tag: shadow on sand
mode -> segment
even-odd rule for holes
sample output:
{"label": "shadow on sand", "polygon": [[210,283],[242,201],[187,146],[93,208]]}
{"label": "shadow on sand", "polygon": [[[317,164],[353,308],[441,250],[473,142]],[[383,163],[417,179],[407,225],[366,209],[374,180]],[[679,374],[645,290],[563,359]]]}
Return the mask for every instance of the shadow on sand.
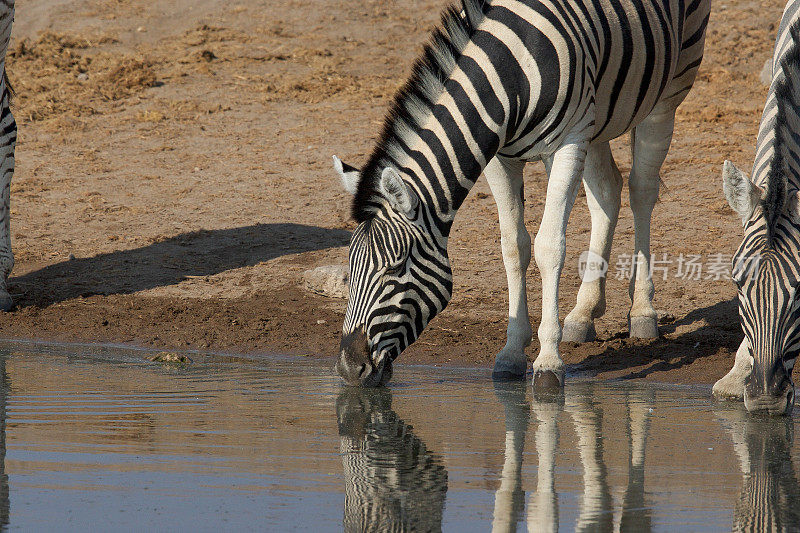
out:
{"label": "shadow on sand", "polygon": [[255,265],[281,256],[348,245],[351,232],[340,229],[330,229],[291,223],[261,224],[221,230],[203,230],[179,235],[142,247],[60,262],[18,277],[11,277],[10,284],[13,292],[24,291],[24,295],[17,300],[19,304],[45,306],[81,296],[123,294],[176,284],[192,276],[207,276],[238,268]]}
{"label": "shadow on sand", "polygon": [[[690,364],[697,360],[711,356],[723,349],[735,354],[742,338],[736,298],[702,308],[695,309],[685,316],[670,323],[659,325],[662,337],[647,344],[635,341],[625,341],[627,333],[619,333],[608,340],[608,345],[602,353],[588,356],[578,364],[569,365],[569,372],[595,374],[600,372],[621,371],[636,367],[647,366],[646,368],[625,375],[624,379],[642,378],[654,372],[663,372],[677,369]],[[699,321],[704,324],[698,328],[675,336],[675,332],[680,326],[692,324]],[[733,354],[729,362],[733,365]]]}

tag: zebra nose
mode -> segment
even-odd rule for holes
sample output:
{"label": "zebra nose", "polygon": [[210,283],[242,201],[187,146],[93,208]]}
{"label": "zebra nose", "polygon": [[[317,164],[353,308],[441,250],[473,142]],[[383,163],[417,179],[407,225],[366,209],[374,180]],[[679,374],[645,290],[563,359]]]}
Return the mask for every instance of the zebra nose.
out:
{"label": "zebra nose", "polygon": [[765,376],[754,371],[745,383],[744,403],[749,412],[760,412],[772,415],[785,415],[790,413],[794,404],[794,386],[782,363],[775,367],[769,375]]}
{"label": "zebra nose", "polygon": [[339,358],[336,365],[336,370],[343,380],[350,385],[357,386],[367,384],[368,380],[374,369],[373,364],[369,356],[369,347],[366,335],[362,328],[341,337],[340,350]]}

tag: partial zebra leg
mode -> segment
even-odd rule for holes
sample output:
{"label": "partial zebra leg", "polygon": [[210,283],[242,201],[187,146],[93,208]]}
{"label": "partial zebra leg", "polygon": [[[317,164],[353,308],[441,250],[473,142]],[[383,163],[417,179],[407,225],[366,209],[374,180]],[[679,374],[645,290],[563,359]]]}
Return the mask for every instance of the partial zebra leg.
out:
{"label": "partial zebra leg", "polygon": [[484,172],[497,205],[501,232],[502,253],[507,276],[509,305],[509,318],[507,332],[507,343],[496,357],[493,375],[494,379],[524,379],[527,368],[527,360],[524,349],[531,343],[532,333],[528,311],[526,284],[526,274],[531,258],[531,238],[524,225],[524,190],[523,177],[524,161],[511,160],[495,157],[488,164]]}
{"label": "partial zebra leg", "polygon": [[588,141],[566,143],[554,153],[550,167],[546,201],[540,228],[536,236],[534,246],[535,258],[540,271],[542,282],[542,314],[538,334],[540,342],[540,352],[533,364],[533,386],[547,388],[564,385],[564,365],[559,353],[558,345],[561,340],[561,329],[559,321],[558,298],[559,280],[564,263],[566,247],[566,228],[569,215],[572,208],[583,171]]}
{"label": "partial zebra leg", "polygon": [[629,314],[629,332],[631,337],[648,338],[658,338],[657,314],[652,304],[654,286],[651,277],[650,230],[652,212],[658,197],[660,181],[659,172],[668,152],[674,127],[674,108],[666,112],[654,112],[633,130],[631,139],[633,159],[629,181],[630,201],[634,219],[635,239],[634,272],[628,289],[632,304]]}
{"label": "partial zebra leg", "polygon": [[[601,257],[608,265],[614,233],[619,214],[622,177],[615,163],[608,143],[592,144],[588,152],[583,177],[583,182],[591,215],[592,227],[589,249],[591,257]],[[583,342],[593,341],[595,337],[594,319],[602,316],[606,309],[605,289],[606,285],[606,276],[585,275],[578,292],[576,307],[565,317],[562,341]]]}
{"label": "partial zebra leg", "polygon": [[2,97],[2,110],[0,114],[0,187],[2,187],[2,196],[0,200],[0,311],[8,311],[13,308],[14,302],[7,290],[7,281],[14,265],[14,259],[11,247],[10,230],[10,184],[14,170],[14,153],[17,134],[17,127],[9,106],[9,92],[7,86],[3,83],[4,91]]}
{"label": "partial zebra leg", "polygon": [[752,359],[748,346],[746,337],[742,341],[736,353],[734,365],[732,369],[722,378],[717,381],[712,388],[712,392],[715,397],[738,400],[743,400],[745,381],[752,371]]}

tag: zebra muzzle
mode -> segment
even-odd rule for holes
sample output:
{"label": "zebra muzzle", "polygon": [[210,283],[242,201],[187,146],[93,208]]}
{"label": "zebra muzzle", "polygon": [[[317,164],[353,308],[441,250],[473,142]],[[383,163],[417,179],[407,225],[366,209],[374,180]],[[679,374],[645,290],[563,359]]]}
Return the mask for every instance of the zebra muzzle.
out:
{"label": "zebra muzzle", "polygon": [[337,372],[347,384],[355,386],[363,385],[372,386],[380,384],[380,378],[377,383],[371,383],[374,379],[373,374],[375,369],[369,353],[369,345],[366,334],[363,329],[360,328],[342,337],[340,345],[340,352],[336,367]]}
{"label": "zebra muzzle", "polygon": [[760,412],[772,415],[785,415],[791,412],[794,402],[794,387],[788,373],[779,361],[770,372],[765,374],[763,370],[756,368],[745,382],[744,401],[746,407],[749,412]]}

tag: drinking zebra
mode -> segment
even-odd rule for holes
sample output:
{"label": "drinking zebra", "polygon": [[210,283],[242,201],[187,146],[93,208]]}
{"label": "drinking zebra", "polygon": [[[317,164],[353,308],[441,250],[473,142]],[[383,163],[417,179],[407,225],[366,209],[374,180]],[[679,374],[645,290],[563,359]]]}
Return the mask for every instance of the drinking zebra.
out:
{"label": "drinking zebra", "polygon": [[[448,237],[456,212],[483,171],[498,205],[503,255],[509,289],[509,320],[506,344],[495,360],[495,378],[522,378],[528,368],[524,349],[532,340],[524,278],[530,261],[530,237],[523,223],[523,168],[526,161],[543,160],[549,177],[545,208],[533,252],[542,277],[542,319],[539,328],[540,352],[534,363],[534,385],[563,385],[564,365],[557,346],[562,339],[558,310],[559,276],[564,265],[567,221],[582,178],[592,218],[590,250],[607,261],[620,205],[622,180],[609,148],[609,141],[631,130],[633,159],[629,183],[634,218],[636,267],[630,286],[629,334],[649,338],[657,335],[657,315],[652,305],[653,285],[650,276],[650,217],[659,191],[659,170],[671,142],[675,110],[689,92],[701,61],[711,0],[575,0],[463,0],[461,11],[450,7],[391,108],[376,147],[361,171],[333,158],[346,190],[353,194],[352,215],[358,223],[350,245],[350,290],[337,369],[347,383],[374,386],[390,379],[393,360],[418,337],[428,322],[448,304],[453,286],[447,251]],[[584,279],[575,308],[565,319],[565,337],[582,342],[593,337],[593,321],[605,311],[604,279]]]}
{"label": "drinking zebra", "polygon": [[798,138],[800,123],[797,110],[800,106],[800,1],[794,0],[787,4],[779,28],[773,58],[773,76],[760,124],[752,179],[727,160],[722,168],[724,191],[731,208],[741,217],[744,228],[744,238],[733,258],[733,278],[738,288],[739,311],[744,337],[737,351],[732,370],[714,385],[714,395],[743,399],[747,410],[778,414],[791,412],[794,401],[794,389],[791,374],[800,346],[800,301],[797,290],[800,279],[800,170]]}
{"label": "drinking zebra", "polygon": [[0,311],[7,311],[13,308],[13,301],[7,290],[7,281],[14,264],[10,238],[10,184],[14,169],[14,152],[17,134],[17,127],[9,106],[12,90],[6,74],[5,65],[6,52],[8,48],[14,16],[14,0],[0,0],[0,68],[2,72],[0,79],[0,188],[2,196],[0,200]]}

